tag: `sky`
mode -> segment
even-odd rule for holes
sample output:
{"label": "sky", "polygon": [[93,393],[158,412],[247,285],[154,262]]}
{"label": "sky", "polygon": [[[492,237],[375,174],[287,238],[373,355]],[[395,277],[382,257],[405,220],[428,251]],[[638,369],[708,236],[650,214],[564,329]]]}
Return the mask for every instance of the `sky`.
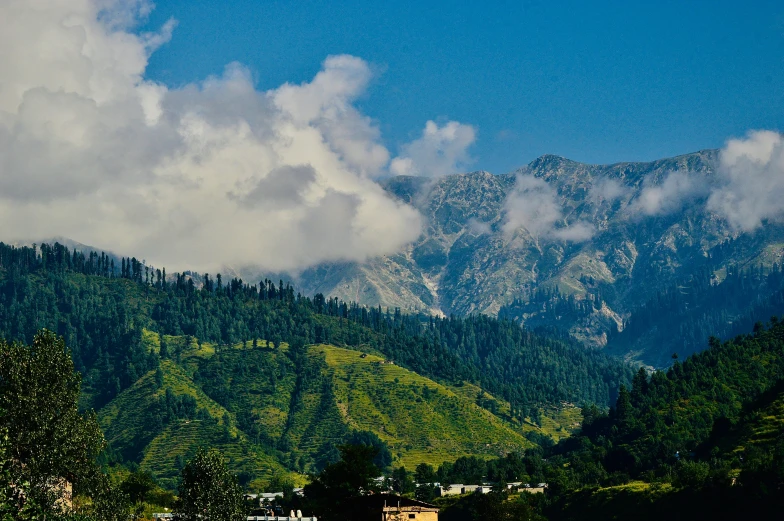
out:
{"label": "sky", "polygon": [[708,148],[720,148],[728,138],[742,136],[749,129],[784,129],[784,3],[777,1],[582,1],[462,2],[410,1],[273,2],[254,0],[158,0],[145,28],[154,29],[173,17],[178,23],[171,41],[151,55],[146,77],[172,85],[188,83],[222,71],[227,62],[239,61],[250,69],[259,89],[266,90],[287,82],[300,83],[315,75],[326,55],[349,54],[366,60],[378,74],[356,105],[379,124],[384,143],[393,153],[420,134],[423,120],[457,121],[474,126],[477,140],[470,149],[470,167],[504,174],[547,152],[590,163],[657,159]]}
{"label": "sky", "polygon": [[[783,47],[784,7],[771,4],[631,3],[475,3],[470,6],[430,3],[309,3],[119,0],[2,0],[0,8],[0,241],[38,241],[58,236],[169,268],[213,272],[227,265],[293,273],[327,262],[359,262],[404,250],[420,237],[426,223],[418,209],[386,193],[379,180],[396,175],[439,177],[478,169],[506,173],[547,152],[590,163],[654,159],[709,148],[720,149],[711,177],[677,170],[634,186],[609,178],[589,179],[591,204],[621,204],[629,219],[654,218],[693,205],[726,222],[728,233],[752,232],[772,220],[784,222]],[[506,197],[499,223],[474,223],[476,229],[510,239],[520,235],[561,243],[584,243],[600,232],[596,224],[567,214],[562,195],[545,180],[522,173]]]}

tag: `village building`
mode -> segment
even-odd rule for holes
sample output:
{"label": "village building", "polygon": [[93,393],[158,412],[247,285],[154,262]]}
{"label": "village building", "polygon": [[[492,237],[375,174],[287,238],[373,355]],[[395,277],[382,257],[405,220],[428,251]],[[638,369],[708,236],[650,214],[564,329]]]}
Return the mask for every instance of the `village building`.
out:
{"label": "village building", "polygon": [[270,492],[266,493],[262,493],[258,494],[258,499],[260,504],[273,501],[277,498],[282,498],[285,494],[283,492]]}
{"label": "village building", "polygon": [[368,521],[377,520],[384,521],[438,521],[439,509],[433,505],[420,501],[390,494],[374,494],[354,499],[345,516],[348,521]]}
{"label": "village building", "polygon": [[[450,484],[436,487],[436,496],[441,497],[467,494],[474,493],[480,493],[485,494],[492,491],[493,486],[489,484],[478,485]],[[544,493],[547,487],[547,483],[529,484],[525,484],[521,482],[515,482],[506,484],[508,490],[515,490],[524,491],[530,493]]]}
{"label": "village building", "polygon": [[536,484],[525,484],[518,489],[522,491],[534,494],[539,493],[544,493],[547,487],[547,483],[540,483]]}
{"label": "village building", "polygon": [[[247,516],[247,521],[318,521],[316,517],[301,517],[301,512],[298,518],[296,513],[292,516],[256,515]],[[154,513],[152,517],[155,520],[165,520],[174,519],[174,514],[170,513]]]}
{"label": "village building", "polygon": [[450,485],[440,486],[436,489],[436,495],[440,497],[450,496],[455,495],[459,495],[463,494],[464,486],[466,485],[460,484],[448,484]]}

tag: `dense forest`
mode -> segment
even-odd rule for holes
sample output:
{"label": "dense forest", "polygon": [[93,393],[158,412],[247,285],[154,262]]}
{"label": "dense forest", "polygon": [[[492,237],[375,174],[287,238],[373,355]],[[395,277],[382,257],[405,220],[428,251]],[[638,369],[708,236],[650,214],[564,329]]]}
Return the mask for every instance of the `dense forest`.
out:
{"label": "dense forest", "polygon": [[170,274],[144,265],[136,259],[121,259],[119,264],[105,254],[73,252],[60,244],[18,248],[0,244],[0,337],[29,341],[44,326],[62,335],[72,349],[76,366],[85,376],[91,405],[97,409],[156,366],[156,357],[141,347],[142,328],[169,335],[190,335],[202,341],[226,345],[241,341],[265,340],[273,345],[297,340],[305,344],[322,343],[375,349],[403,366],[434,379],[449,381],[470,381],[516,405],[521,412],[530,405],[566,401],[612,404],[619,384],[630,380],[630,368],[601,354],[588,351],[564,337],[525,330],[510,321],[477,316],[463,318],[408,315],[396,310],[369,308],[316,295],[312,299],[296,293],[293,287],[266,280],[252,286],[237,279],[224,282],[220,276],[200,275],[200,288],[191,274]]}
{"label": "dense forest", "polygon": [[[318,470],[334,459],[339,445],[360,431],[375,431],[394,447],[395,460],[411,464],[419,458],[438,463],[453,454],[498,454],[532,445],[525,437],[542,428],[542,408],[561,407],[561,402],[592,403],[604,408],[614,403],[620,383],[629,383],[634,372],[624,363],[583,347],[557,332],[530,331],[513,322],[480,316],[442,318],[364,307],[317,295],[311,298],[297,294],[291,286],[266,280],[255,285],[206,274],[170,273],[147,266],[135,259],[116,259],[101,253],[71,251],[61,245],[43,245],[37,248],[0,246],[0,337],[29,343],[43,327],[63,337],[83,378],[81,408],[97,410],[109,444],[108,460],[148,468],[169,490],[175,488],[184,464],[198,444],[220,447],[232,461],[231,468],[259,487],[277,477]],[[429,434],[409,435],[407,410],[424,416],[419,423]],[[350,422],[345,407],[354,407]],[[331,366],[326,357],[341,358]]]}
{"label": "dense forest", "polygon": [[[513,500],[530,517],[571,520],[613,517],[692,519],[708,512],[715,519],[734,519],[745,512],[761,516],[780,505],[784,483],[784,323],[774,316],[768,324],[754,323],[752,332],[724,341],[710,337],[706,351],[674,359],[667,371],[630,370],[627,366],[580,347],[554,332],[524,330],[510,321],[484,317],[438,318],[363,307],[322,297],[305,298],[286,285],[264,281],[257,285],[196,274],[167,275],[130,258],[114,262],[107,255],[74,253],[57,244],[36,249],[0,246],[0,334],[34,343],[37,328],[48,327],[69,341],[75,368],[84,375],[83,405],[99,408],[129,386],[166,389],[149,408],[151,422],[171,423],[179,418],[197,419],[214,426],[216,440],[251,440],[262,446],[271,441],[240,413],[234,421],[213,411],[250,372],[269,376],[268,386],[282,385],[281,372],[289,372],[289,381],[310,381],[327,405],[316,407],[317,415],[335,414],[333,391],[323,374],[323,360],[304,348],[310,344],[328,343],[383,356],[439,381],[476,383],[478,388],[505,398],[511,406],[506,414],[526,414],[526,408],[556,400],[574,400],[582,404],[582,431],[555,444],[547,438],[533,436],[536,445],[490,460],[469,456],[434,467],[424,463],[413,469],[395,468],[388,476],[394,490],[435,501],[433,487],[413,487],[413,483],[548,482],[548,492],[543,497]],[[512,499],[501,487],[486,499],[470,496],[443,505],[446,520],[476,520]],[[751,270],[728,273],[726,281],[739,287],[780,284],[779,268],[766,272]],[[343,441],[376,446],[382,459],[376,465],[389,470],[391,456],[377,436],[366,432],[344,432]],[[195,390],[189,395],[170,392],[192,364]],[[335,454],[309,454],[316,471],[335,463]],[[193,364],[202,342],[212,342],[217,355]],[[291,396],[292,411],[303,398],[296,383]],[[149,335],[158,339],[158,350],[149,349]],[[715,291],[721,286],[706,285],[700,294]],[[302,467],[301,461],[291,460],[289,468]],[[237,341],[248,348],[229,350]]]}
{"label": "dense forest", "polygon": [[572,295],[562,294],[557,285],[551,288],[531,288],[524,297],[515,299],[500,308],[498,314],[498,318],[511,320],[526,324],[530,327],[545,326],[553,326],[567,329],[573,324],[591,315],[601,308],[604,301],[601,295],[600,288],[592,278],[584,277],[582,281],[586,287],[593,289],[595,291],[587,293],[586,298],[579,299]]}
{"label": "dense forest", "polygon": [[[784,323],[774,316],[766,327],[758,322],[753,333],[722,342],[712,336],[707,350],[674,363],[670,370],[649,373],[640,368],[630,388],[622,387],[615,405],[606,413],[592,406],[585,406],[582,432],[555,445],[547,444],[491,461],[464,457],[435,469],[424,465],[416,469],[415,478],[421,482],[546,482],[549,486],[544,498],[531,498],[530,505],[551,520],[626,519],[650,520],[669,519],[773,519],[784,506]],[[477,500],[464,497],[455,504],[445,503],[450,519],[479,520],[478,511],[464,508]],[[430,489],[419,487],[416,493],[424,499],[433,499]]]}
{"label": "dense forest", "polygon": [[622,330],[611,332],[608,339],[608,351],[622,355],[635,351],[642,360],[656,366],[668,366],[673,352],[683,357],[706,348],[709,336],[726,339],[749,332],[760,317],[767,317],[780,313],[784,302],[784,273],[779,265],[775,264],[768,268],[757,266],[724,269],[722,281],[718,279],[713,269],[700,270],[695,276],[657,295],[634,310],[626,321]]}

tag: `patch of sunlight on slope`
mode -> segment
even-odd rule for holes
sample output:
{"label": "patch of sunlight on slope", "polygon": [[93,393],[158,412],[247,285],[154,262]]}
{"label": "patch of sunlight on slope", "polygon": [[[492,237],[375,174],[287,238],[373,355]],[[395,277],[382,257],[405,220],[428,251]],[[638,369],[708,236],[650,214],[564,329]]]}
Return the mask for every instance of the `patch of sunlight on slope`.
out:
{"label": "patch of sunlight on slope", "polygon": [[458,392],[396,365],[385,363],[383,358],[373,355],[362,357],[360,352],[326,345],[311,346],[310,355],[323,358],[332,377],[336,403],[345,423],[352,429],[373,431],[388,444],[396,460],[394,464],[412,469],[419,463],[425,462],[434,465],[465,455],[495,457],[510,451],[520,451],[533,445],[520,432]]}
{"label": "patch of sunlight on slope", "polygon": [[227,461],[228,466],[233,472],[250,471],[257,477],[250,485],[251,488],[262,488],[274,476],[285,476],[298,484],[304,483],[304,477],[288,471],[272,456],[250,445],[243,435],[228,436],[220,425],[204,420],[180,420],[170,424],[153,439],[145,449],[139,468],[153,472],[164,485],[171,488],[176,484],[181,470],[177,463],[178,455],[182,461],[187,461],[194,456],[198,448],[217,448]]}
{"label": "patch of sunlight on slope", "polygon": [[[179,365],[191,376],[197,371],[201,362],[214,356],[217,348],[216,344],[207,342],[201,342],[194,336],[184,336],[164,335],[164,341],[168,348],[171,357],[177,360]],[[142,342],[146,349],[158,354],[160,353],[160,334],[154,331],[143,329],[142,334]],[[239,350],[252,348],[252,341],[234,343],[230,348]],[[280,352],[286,352],[289,344],[283,341],[278,348]],[[267,347],[267,341],[263,339],[257,339],[257,346]]]}
{"label": "patch of sunlight on slope", "polygon": [[509,403],[498,398],[477,386],[468,382],[464,382],[459,386],[449,386],[451,390],[469,400],[475,401],[481,390],[483,394],[483,400],[495,402],[496,415],[506,420],[516,429],[521,429],[523,433],[536,432],[551,437],[556,442],[571,435],[579,429],[582,421],[582,414],[580,408],[570,404],[562,403],[559,407],[553,406],[541,407],[542,426],[537,426],[527,418],[522,424],[515,418],[510,417],[511,409]]}
{"label": "patch of sunlight on slope", "polygon": [[[193,456],[200,447],[217,447],[228,459],[229,467],[236,472],[243,470],[253,471],[258,477],[257,481],[268,480],[273,474],[284,475],[290,474],[275,458],[249,443],[243,433],[236,428],[234,415],[204,394],[190,379],[185,371],[170,360],[163,360],[160,367],[163,375],[163,384],[159,387],[155,381],[155,370],[146,374],[98,412],[98,418],[110,447],[128,460],[140,461],[140,468],[151,471],[164,485],[172,488],[181,470],[176,467],[176,456],[182,456],[186,461]],[[174,396],[190,396],[195,399],[197,409],[206,410],[210,420],[177,419],[164,426],[148,412],[155,410],[156,402],[163,400],[168,388]],[[229,418],[229,426],[223,424],[225,417]]]}

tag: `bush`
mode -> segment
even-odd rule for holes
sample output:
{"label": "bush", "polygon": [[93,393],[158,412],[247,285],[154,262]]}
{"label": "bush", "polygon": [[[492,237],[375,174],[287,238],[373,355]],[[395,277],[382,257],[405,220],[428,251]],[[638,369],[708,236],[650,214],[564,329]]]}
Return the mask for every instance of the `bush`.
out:
{"label": "bush", "polygon": [[709,464],[705,462],[693,461],[681,461],[676,469],[676,485],[685,488],[698,488],[704,485],[708,479],[711,473],[711,469]]}

